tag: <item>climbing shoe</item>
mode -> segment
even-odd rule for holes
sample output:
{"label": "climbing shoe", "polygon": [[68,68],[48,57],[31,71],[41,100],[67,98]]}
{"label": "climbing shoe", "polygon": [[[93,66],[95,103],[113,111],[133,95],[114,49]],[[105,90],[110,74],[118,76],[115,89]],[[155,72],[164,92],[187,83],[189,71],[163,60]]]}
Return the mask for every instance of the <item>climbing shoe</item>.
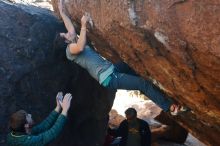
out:
{"label": "climbing shoe", "polygon": [[170,114],[174,116],[176,116],[188,111],[190,110],[187,108],[187,107],[175,104],[173,104],[172,106],[171,104],[170,110]]}

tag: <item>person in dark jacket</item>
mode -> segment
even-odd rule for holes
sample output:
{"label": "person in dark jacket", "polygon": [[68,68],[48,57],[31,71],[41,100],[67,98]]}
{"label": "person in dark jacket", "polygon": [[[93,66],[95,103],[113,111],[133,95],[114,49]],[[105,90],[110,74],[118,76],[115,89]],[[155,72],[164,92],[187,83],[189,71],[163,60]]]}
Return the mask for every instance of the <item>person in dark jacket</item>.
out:
{"label": "person in dark jacket", "polygon": [[[11,131],[8,135],[7,140],[7,144],[10,146],[43,146],[49,143],[57,137],[60,133],[63,128],[67,118],[67,114],[70,107],[72,96],[71,94],[66,94],[63,99],[62,102],[57,100],[57,105],[56,107],[45,120],[38,125],[32,127],[33,123],[33,121],[30,113],[29,115],[25,110],[20,110],[16,112],[12,115],[10,119],[9,124]],[[61,93],[57,93],[60,94],[62,97]],[[61,111],[62,108],[62,113]]]}
{"label": "person in dark jacket", "polygon": [[109,132],[115,137],[121,137],[121,140],[119,146],[151,146],[151,132],[149,126],[147,122],[141,119],[137,118],[137,111],[133,108],[128,108],[125,112],[125,113],[127,119],[121,122],[121,123],[118,129],[117,130],[113,130],[109,129]]}

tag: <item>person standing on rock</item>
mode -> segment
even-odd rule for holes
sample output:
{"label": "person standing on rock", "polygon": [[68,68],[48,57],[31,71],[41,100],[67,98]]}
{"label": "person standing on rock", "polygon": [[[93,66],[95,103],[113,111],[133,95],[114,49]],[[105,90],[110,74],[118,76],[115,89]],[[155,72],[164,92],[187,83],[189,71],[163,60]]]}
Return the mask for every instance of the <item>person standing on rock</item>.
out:
{"label": "person standing on rock", "polygon": [[[72,96],[71,94],[66,94],[63,99],[62,102],[58,101],[58,95],[57,98],[57,105],[54,111],[52,111],[48,117],[41,123],[39,125],[33,126],[33,122],[34,123],[32,119],[31,114],[29,114],[25,111],[24,110],[20,110],[14,113],[11,117],[9,122],[9,126],[11,130],[11,131],[8,135],[7,140],[7,144],[10,146],[43,146],[49,143],[57,137],[63,128],[67,118],[67,114],[70,107]],[[60,93],[58,93],[59,97],[62,96]],[[60,115],[60,113],[62,107],[62,111]]]}
{"label": "person standing on rock", "polygon": [[129,72],[123,72],[109,61],[105,59],[91,48],[91,47],[86,44],[86,38],[87,22],[92,22],[90,17],[87,12],[81,19],[81,28],[79,37],[78,38],[73,25],[70,19],[64,11],[63,0],[58,1],[58,7],[61,17],[63,20],[66,28],[68,32],[66,33],[61,33],[57,35],[55,39],[54,44],[62,44],[65,42],[68,44],[66,48],[66,55],[69,61],[73,61],[88,71],[91,76],[95,79],[103,86],[112,89],[138,90],[151,99],[155,103],[165,111],[167,112],[169,111],[172,115],[176,115],[186,110],[181,106],[173,103],[173,101],[169,98],[157,87],[153,83],[138,76],[133,74],[129,74]]}

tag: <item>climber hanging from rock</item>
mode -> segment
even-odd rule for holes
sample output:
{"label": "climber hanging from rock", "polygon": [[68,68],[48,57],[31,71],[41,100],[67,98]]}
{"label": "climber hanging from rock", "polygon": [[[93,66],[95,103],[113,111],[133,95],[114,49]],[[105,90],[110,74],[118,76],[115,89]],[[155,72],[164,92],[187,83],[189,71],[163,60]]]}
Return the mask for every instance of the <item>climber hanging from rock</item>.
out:
{"label": "climber hanging from rock", "polygon": [[[184,107],[176,104],[168,97],[157,87],[153,83],[138,76],[134,74],[130,74],[130,72],[121,71],[118,65],[113,65],[112,63],[105,59],[91,48],[91,47],[87,45],[86,40],[87,23],[91,20],[90,16],[87,12],[81,19],[81,28],[79,37],[78,38],[74,27],[70,19],[66,14],[64,10],[63,0],[60,0],[58,4],[58,8],[68,33],[61,33],[56,36],[55,40],[55,44],[62,44],[65,42],[67,43],[66,51],[66,55],[68,60],[73,61],[80,66],[87,70],[91,76],[95,79],[103,86],[107,88],[114,89],[138,90],[139,90],[165,111],[169,112],[173,115],[177,115],[185,111],[186,111]],[[123,65],[126,66],[125,62]],[[61,40],[63,43],[60,43]]]}

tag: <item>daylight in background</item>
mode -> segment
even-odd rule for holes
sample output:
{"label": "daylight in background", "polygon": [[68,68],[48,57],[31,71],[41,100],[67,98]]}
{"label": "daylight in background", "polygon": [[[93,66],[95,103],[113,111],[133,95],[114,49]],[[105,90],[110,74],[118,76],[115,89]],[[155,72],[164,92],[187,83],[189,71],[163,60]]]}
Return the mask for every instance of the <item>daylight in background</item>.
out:
{"label": "daylight in background", "polygon": [[[127,108],[132,107],[136,109],[138,114],[138,117],[146,121],[152,126],[160,125],[161,124],[153,119],[153,118],[157,116],[161,111],[161,109],[153,103],[153,102],[143,95],[142,95],[137,91],[118,90],[112,109],[110,113],[110,121],[109,123],[110,127],[115,128],[119,125],[121,121],[125,119],[125,115],[124,112]],[[187,139],[186,142],[182,145],[164,141],[159,142],[158,145],[161,146],[205,146],[205,145],[190,134],[189,134]]]}

